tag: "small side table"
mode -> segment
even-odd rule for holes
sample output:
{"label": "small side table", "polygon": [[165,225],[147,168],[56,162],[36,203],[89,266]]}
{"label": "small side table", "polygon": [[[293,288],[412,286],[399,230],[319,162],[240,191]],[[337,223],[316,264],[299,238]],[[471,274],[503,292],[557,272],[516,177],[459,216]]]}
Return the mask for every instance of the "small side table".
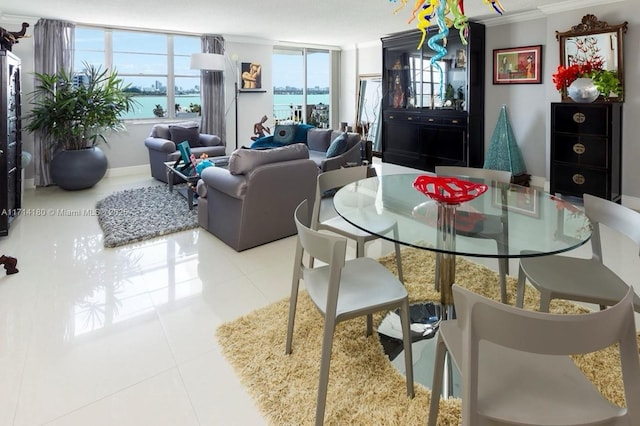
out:
{"label": "small side table", "polygon": [[164,163],[166,168],[168,187],[169,192],[173,192],[174,182],[173,184],[174,174],[178,176],[187,183],[187,187],[185,191],[180,191],[186,198],[188,203],[189,209],[193,211],[194,203],[194,192],[193,188],[197,185],[198,180],[200,179],[199,175],[195,173],[192,166],[188,166],[187,168],[183,169],[173,161]]}

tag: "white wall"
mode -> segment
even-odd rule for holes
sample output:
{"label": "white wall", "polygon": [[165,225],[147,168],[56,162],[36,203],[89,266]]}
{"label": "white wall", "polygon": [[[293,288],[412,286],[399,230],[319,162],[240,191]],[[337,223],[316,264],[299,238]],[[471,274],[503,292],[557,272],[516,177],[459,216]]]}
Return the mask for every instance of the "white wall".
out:
{"label": "white wall", "polygon": [[342,64],[341,79],[342,85],[340,109],[340,122],[347,122],[349,126],[355,127],[357,103],[358,76],[368,74],[381,74],[382,68],[382,49],[380,40],[375,42],[370,42],[344,49],[341,60]]}
{"label": "white wall", "polygon": [[[528,173],[535,176],[548,176],[547,170],[548,146],[546,142],[548,131],[547,121],[549,116],[548,107],[548,88],[554,86],[551,82],[552,66],[546,66],[551,62],[548,58],[547,35],[546,23],[544,19],[486,28],[485,73],[485,153],[488,147],[497,122],[498,115],[503,104],[507,106],[507,111],[513,131],[522,154]],[[497,49],[530,45],[543,45],[542,52],[542,84],[493,85],[493,50]]]}
{"label": "white wall", "polygon": [[[249,146],[252,142],[250,138],[253,134],[253,124],[259,122],[263,115],[269,116],[268,127],[272,128],[273,119],[272,115],[273,105],[272,72],[272,51],[274,46],[270,43],[260,44],[243,42],[242,40],[226,40],[226,51],[229,57],[237,59],[238,74],[240,70],[240,64],[244,62],[256,62],[262,64],[262,89],[266,91],[253,93],[239,92],[237,100],[238,120],[238,147]],[[238,87],[241,88],[241,80],[235,80],[234,72],[227,72],[225,77],[226,89],[227,117],[227,152],[230,153],[235,147],[235,118],[234,91],[234,82],[238,81]]]}

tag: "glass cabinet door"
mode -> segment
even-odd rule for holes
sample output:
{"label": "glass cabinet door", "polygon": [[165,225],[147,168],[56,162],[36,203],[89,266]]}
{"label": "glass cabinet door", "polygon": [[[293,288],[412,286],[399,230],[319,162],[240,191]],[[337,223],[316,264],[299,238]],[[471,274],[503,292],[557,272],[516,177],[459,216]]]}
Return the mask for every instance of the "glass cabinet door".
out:
{"label": "glass cabinet door", "polygon": [[462,43],[457,33],[452,33],[447,40],[447,54],[432,65],[432,59],[437,54],[425,44],[421,50],[416,49],[418,40],[412,38],[403,44],[385,48],[384,53],[385,80],[387,84],[385,98],[385,108],[421,108],[436,109],[443,108],[459,110],[465,110],[464,100],[466,89],[466,47]]}

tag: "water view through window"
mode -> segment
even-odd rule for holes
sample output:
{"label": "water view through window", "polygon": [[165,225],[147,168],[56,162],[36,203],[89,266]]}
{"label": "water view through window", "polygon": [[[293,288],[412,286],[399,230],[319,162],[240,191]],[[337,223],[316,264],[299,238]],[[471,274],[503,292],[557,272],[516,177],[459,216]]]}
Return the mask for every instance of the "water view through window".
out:
{"label": "water view through window", "polygon": [[[75,33],[74,73],[81,74],[84,70],[84,62],[116,70],[125,83],[130,85],[128,90],[134,94],[138,104],[135,109],[122,117],[126,119],[164,117],[168,118],[198,116],[200,111],[200,71],[189,69],[190,54],[201,50],[201,43],[199,37],[130,31],[110,30],[106,29],[77,27]],[[105,46],[113,46],[109,51]]]}
{"label": "water view through window", "polygon": [[[158,117],[175,118],[198,117],[200,112],[200,71],[190,69],[190,57],[192,53],[201,51],[200,37],[125,30],[120,30],[91,27],[75,27],[74,74],[83,74],[85,63],[116,70],[134,95],[138,103],[134,110],[124,115],[124,119],[145,119]],[[312,124],[318,127],[329,127],[331,56],[328,50],[286,47],[274,49],[272,58],[273,92],[273,117],[274,121],[291,120]]]}
{"label": "water view through window", "polygon": [[[329,127],[330,83],[330,51],[322,50],[283,48],[275,48],[273,55],[273,85],[274,89],[273,106],[275,120],[293,120],[297,122],[305,122],[320,127]],[[306,86],[306,97],[304,90]]]}

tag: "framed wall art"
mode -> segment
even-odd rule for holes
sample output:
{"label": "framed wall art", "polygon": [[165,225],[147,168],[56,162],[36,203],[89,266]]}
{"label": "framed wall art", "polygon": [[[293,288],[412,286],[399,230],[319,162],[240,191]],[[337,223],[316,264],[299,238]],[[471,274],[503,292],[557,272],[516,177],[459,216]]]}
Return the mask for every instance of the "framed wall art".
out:
{"label": "framed wall art", "polygon": [[535,45],[533,46],[518,47],[493,50],[493,84],[540,84],[542,81],[541,75],[542,65],[542,45]]}
{"label": "framed wall art", "polygon": [[252,62],[241,62],[241,91],[260,91],[262,88],[261,82],[262,74],[262,65],[258,63]]}

